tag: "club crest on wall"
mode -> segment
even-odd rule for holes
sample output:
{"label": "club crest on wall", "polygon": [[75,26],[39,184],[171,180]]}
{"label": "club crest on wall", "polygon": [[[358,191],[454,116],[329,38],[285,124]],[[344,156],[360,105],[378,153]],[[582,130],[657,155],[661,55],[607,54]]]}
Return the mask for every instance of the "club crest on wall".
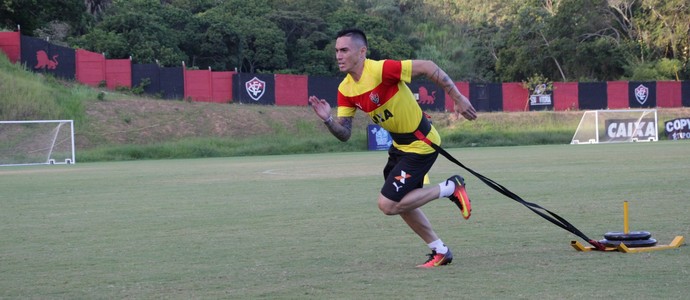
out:
{"label": "club crest on wall", "polygon": [[642,84],[640,84],[634,91],[636,100],[641,104],[643,104],[647,101],[649,94],[649,90],[647,87]]}
{"label": "club crest on wall", "polygon": [[256,77],[255,77],[245,83],[245,87],[247,92],[251,98],[255,101],[258,101],[263,95],[266,89],[266,83]]}

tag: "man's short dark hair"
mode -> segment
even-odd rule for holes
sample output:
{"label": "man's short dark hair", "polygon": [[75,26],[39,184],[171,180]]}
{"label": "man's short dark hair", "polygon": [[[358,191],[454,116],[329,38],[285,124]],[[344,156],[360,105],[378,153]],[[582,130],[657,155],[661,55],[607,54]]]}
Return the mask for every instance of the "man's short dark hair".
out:
{"label": "man's short dark hair", "polygon": [[368,48],[368,42],[365,34],[362,30],[355,28],[348,28],[350,29],[345,29],[338,32],[337,34],[337,38],[339,38],[345,36],[353,38],[363,42],[364,46]]}

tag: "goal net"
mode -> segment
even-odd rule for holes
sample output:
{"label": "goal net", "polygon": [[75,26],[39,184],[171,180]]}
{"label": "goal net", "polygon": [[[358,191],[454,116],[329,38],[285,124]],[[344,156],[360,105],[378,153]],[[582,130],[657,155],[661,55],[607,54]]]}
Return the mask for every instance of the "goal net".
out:
{"label": "goal net", "polygon": [[572,139],[571,144],[586,144],[645,141],[658,141],[658,126],[657,113],[656,109],[631,109],[629,110],[603,110],[585,111],[581,119],[577,129]]}
{"label": "goal net", "polygon": [[0,121],[0,166],[13,166],[47,164],[75,164],[74,128],[72,120],[42,120],[40,121]]}

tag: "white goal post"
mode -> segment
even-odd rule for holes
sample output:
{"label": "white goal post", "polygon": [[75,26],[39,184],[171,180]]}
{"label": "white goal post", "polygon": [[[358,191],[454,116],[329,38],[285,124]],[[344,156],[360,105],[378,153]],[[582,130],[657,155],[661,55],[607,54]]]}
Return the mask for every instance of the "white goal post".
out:
{"label": "white goal post", "polygon": [[639,142],[658,141],[658,121],[656,109],[630,109],[626,110],[601,110],[585,111],[581,119],[577,129],[571,141],[571,144],[591,144],[606,143],[629,142]]}
{"label": "white goal post", "polygon": [[0,166],[16,166],[50,164],[75,164],[75,158],[74,127],[73,120],[37,120],[35,121],[0,121]]}

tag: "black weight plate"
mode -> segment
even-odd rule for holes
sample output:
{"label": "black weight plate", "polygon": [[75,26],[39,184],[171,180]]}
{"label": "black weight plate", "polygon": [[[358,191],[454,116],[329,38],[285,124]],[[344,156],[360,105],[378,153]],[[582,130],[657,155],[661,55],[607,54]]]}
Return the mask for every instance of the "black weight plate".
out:
{"label": "black weight plate", "polygon": [[632,231],[627,234],[623,232],[607,232],[603,237],[608,240],[618,241],[641,240],[646,240],[651,238],[651,233],[647,231]]}
{"label": "black weight plate", "polygon": [[618,241],[614,241],[605,239],[598,241],[608,247],[616,247],[621,243],[630,248],[643,247],[649,247],[654,246],[657,244],[657,240],[652,238],[644,240],[638,240]]}

